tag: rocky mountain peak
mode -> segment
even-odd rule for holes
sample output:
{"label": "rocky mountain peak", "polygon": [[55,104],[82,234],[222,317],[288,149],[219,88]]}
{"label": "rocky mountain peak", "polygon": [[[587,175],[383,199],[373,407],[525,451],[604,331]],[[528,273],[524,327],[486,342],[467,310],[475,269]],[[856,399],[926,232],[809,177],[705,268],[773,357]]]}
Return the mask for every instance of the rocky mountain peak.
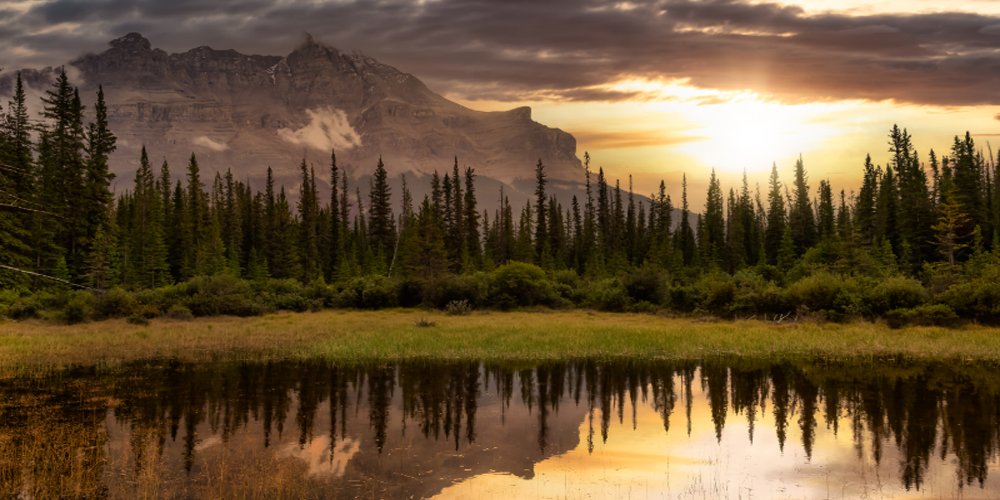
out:
{"label": "rocky mountain peak", "polygon": [[132,32],[109,42],[110,46],[116,49],[139,52],[143,51],[147,52],[151,50],[151,42],[138,32]]}
{"label": "rocky mountain peak", "polygon": [[[207,173],[232,169],[235,174],[259,183],[270,165],[278,183],[293,187],[299,183],[298,165],[304,159],[317,165],[327,164],[331,149],[337,151],[338,165],[358,180],[369,174],[381,156],[394,179],[401,175],[424,176],[451,168],[456,154],[461,164],[473,167],[485,190],[508,186],[507,194],[531,197],[535,163],[542,158],[554,187],[561,180],[568,185],[582,181],[583,171],[576,155],[576,140],[569,134],[532,121],[530,108],[523,107],[504,112],[481,112],[464,107],[434,92],[415,76],[358,52],[345,52],[322,43],[309,35],[287,55],[247,55],[228,48],[223,50],[202,46],[169,55],[137,32],[112,40],[108,49],[98,54],[86,55],[70,63],[81,71],[81,96],[93,95],[97,85],[104,85],[111,125],[120,141],[110,163],[122,189],[131,181],[140,148],[144,145],[152,156],[165,158],[177,172],[194,151]],[[49,71],[28,82],[35,88],[44,89],[55,78]],[[0,76],[0,92],[10,83]]]}

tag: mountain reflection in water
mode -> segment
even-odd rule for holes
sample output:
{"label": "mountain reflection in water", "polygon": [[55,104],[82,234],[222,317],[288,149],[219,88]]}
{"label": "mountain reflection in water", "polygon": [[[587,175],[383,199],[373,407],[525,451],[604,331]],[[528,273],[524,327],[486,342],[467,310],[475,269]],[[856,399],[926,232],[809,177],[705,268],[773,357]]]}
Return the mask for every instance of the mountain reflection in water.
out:
{"label": "mountain reflection in water", "polygon": [[1000,373],[992,366],[896,363],[776,365],[743,361],[691,363],[620,361],[580,361],[517,366],[421,362],[343,367],[322,362],[183,364],[165,362],[130,365],[114,371],[76,370],[50,376],[0,379],[0,497],[287,497],[292,498],[377,497],[519,498],[524,497],[738,498],[987,497],[1000,495]]}

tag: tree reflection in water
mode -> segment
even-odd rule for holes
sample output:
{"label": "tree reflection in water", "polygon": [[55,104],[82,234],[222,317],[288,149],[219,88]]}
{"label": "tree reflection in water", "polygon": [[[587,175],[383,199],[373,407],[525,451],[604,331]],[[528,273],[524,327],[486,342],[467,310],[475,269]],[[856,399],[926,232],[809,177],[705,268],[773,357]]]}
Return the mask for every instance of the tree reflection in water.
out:
{"label": "tree reflection in water", "polygon": [[[185,365],[168,362],[135,364],[110,373],[82,369],[42,378],[12,378],[0,381],[0,497],[129,497],[151,492],[168,496],[261,495],[278,492],[292,496],[432,495],[452,484],[476,475],[503,472],[530,479],[537,463],[581,446],[588,453],[612,439],[613,423],[636,429],[640,412],[655,411],[662,422],[661,434],[692,433],[692,419],[710,418],[716,442],[726,446],[725,427],[745,420],[748,444],[761,432],[774,433],[779,454],[785,453],[790,435],[797,436],[807,464],[824,435],[837,436],[848,423],[857,461],[898,460],[898,486],[918,493],[935,464],[954,463],[953,487],[986,486],[988,473],[997,467],[1000,421],[1000,379],[993,367],[972,365],[884,363],[856,364],[771,364],[742,361],[693,363],[582,360],[517,367],[466,362],[408,362],[393,364],[342,366],[318,362]],[[697,404],[707,405],[707,414],[691,410]]]}

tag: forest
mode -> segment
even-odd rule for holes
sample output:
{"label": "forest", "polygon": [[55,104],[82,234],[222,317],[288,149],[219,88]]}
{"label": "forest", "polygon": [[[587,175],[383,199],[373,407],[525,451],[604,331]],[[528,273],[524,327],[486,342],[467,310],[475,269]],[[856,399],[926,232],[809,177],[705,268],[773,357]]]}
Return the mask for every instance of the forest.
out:
{"label": "forest", "polygon": [[[394,204],[385,166],[379,161],[367,186],[351,185],[334,152],[319,172],[303,160],[295,198],[273,182],[270,169],[262,189],[236,179],[231,171],[203,179],[195,154],[182,169],[164,163],[155,169],[143,148],[132,189],[114,194],[108,160],[116,146],[101,88],[91,111],[85,110],[78,92],[63,71],[42,99],[41,121],[28,117],[25,88],[18,77],[14,95],[0,113],[0,316],[76,322],[121,317],[140,324],[161,316],[176,319],[212,315],[254,315],[276,310],[302,311],[329,308],[434,307],[459,315],[475,309],[566,307],[787,321],[805,318],[832,321],[859,319],[883,320],[894,326],[1000,322],[1000,156],[983,150],[968,133],[956,136],[950,151],[939,156],[933,149],[922,158],[907,131],[893,125],[888,135],[890,158],[885,166],[873,164],[870,156],[859,163],[862,182],[857,192],[837,191],[824,179],[814,192],[801,158],[795,165],[794,179],[782,181],[775,165],[764,193],[744,182],[726,190],[712,171],[704,208],[688,206],[686,176],[677,202],[662,181],[657,193],[641,196],[591,166],[585,153],[586,187],[568,202],[549,194],[543,159],[535,165],[535,197],[526,206],[512,207],[501,190],[497,208],[480,210],[474,169],[455,162],[432,176],[430,195],[415,200],[403,180],[400,204]],[[331,184],[331,197],[320,200],[317,175]]]}

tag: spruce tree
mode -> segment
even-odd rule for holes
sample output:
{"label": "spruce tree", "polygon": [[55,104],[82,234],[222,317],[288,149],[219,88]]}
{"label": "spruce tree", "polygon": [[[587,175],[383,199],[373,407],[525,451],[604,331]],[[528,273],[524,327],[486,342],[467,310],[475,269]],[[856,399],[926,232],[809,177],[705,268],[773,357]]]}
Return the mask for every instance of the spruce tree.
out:
{"label": "spruce tree", "polygon": [[782,247],[782,240],[785,236],[787,228],[785,205],[776,165],[773,165],[770,177],[768,196],[768,206],[764,239],[764,246],[767,264],[777,264]]}
{"label": "spruce tree", "polygon": [[809,195],[809,191],[803,162],[801,156],[796,162],[795,168],[794,191],[794,198],[788,213],[788,225],[795,247],[796,255],[801,255],[816,243],[817,235],[815,217]]}
{"label": "spruce tree", "polygon": [[465,213],[463,218],[464,224],[464,235],[466,246],[466,255],[468,256],[469,264],[466,268],[478,269],[482,264],[481,237],[479,227],[479,216],[475,188],[475,173],[473,168],[467,166],[464,178],[465,182],[464,201],[463,206]]}
{"label": "spruce tree", "polygon": [[534,211],[536,218],[534,225],[534,247],[535,262],[540,265],[544,265],[548,263],[550,250],[547,223],[546,218],[547,211],[546,207],[547,197],[545,188],[547,184],[543,161],[539,158],[535,168],[535,198],[536,196]]}
{"label": "spruce tree", "polygon": [[299,166],[302,177],[298,207],[299,227],[298,244],[301,262],[302,275],[298,278],[304,283],[308,283],[320,277],[321,271],[320,265],[318,240],[319,234],[319,226],[318,222],[319,212],[318,198],[313,171],[308,168],[304,158]]}
{"label": "spruce tree", "polygon": [[687,197],[687,190],[686,173],[682,178],[682,205],[681,218],[679,230],[675,241],[677,245],[683,266],[688,266],[692,265],[694,261],[696,249],[695,236],[689,222],[690,214]]}
{"label": "spruce tree", "polygon": [[368,224],[368,232],[369,242],[373,251],[385,264],[391,258],[394,251],[395,237],[395,225],[391,205],[390,190],[384,165],[380,156],[373,178],[370,190],[370,212]]}
{"label": "spruce tree", "polygon": [[724,263],[725,234],[726,226],[724,216],[723,196],[720,183],[713,168],[711,172],[704,215],[703,216],[704,240],[700,242],[704,245],[700,248],[703,256],[702,263],[708,267],[720,266]]}

